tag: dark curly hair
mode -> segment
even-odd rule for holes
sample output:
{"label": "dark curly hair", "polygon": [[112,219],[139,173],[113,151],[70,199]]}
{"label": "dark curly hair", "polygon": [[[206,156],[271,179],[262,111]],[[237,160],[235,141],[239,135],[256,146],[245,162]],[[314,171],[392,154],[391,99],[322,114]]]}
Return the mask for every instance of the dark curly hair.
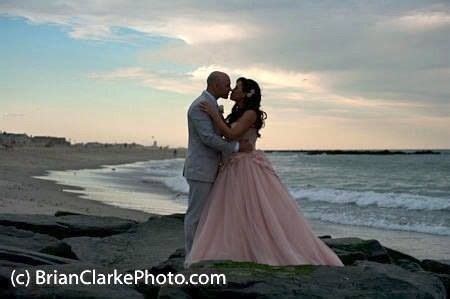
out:
{"label": "dark curly hair", "polygon": [[236,83],[241,82],[244,93],[249,93],[254,90],[253,94],[249,97],[247,97],[243,108],[238,107],[237,102],[233,107],[231,113],[225,118],[226,122],[230,125],[241,117],[245,111],[250,110],[254,110],[257,114],[257,118],[253,127],[257,129],[257,136],[260,137],[259,130],[264,127],[265,122],[264,122],[267,117],[266,113],[260,109],[261,99],[261,91],[259,86],[257,82],[251,79],[241,77],[236,80]]}

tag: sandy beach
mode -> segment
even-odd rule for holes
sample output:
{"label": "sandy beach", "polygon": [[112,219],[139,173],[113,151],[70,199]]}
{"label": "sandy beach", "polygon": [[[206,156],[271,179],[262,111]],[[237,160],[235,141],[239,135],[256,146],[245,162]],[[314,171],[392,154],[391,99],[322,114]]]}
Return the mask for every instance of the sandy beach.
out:
{"label": "sandy beach", "polygon": [[[17,147],[11,150],[0,150],[0,209],[2,213],[27,214],[45,214],[52,215],[57,211],[66,211],[101,216],[112,216],[140,221],[146,221],[151,214],[134,210],[119,208],[99,202],[81,198],[72,193],[63,192],[64,186],[58,185],[53,182],[36,179],[32,177],[45,175],[47,170],[58,170],[98,168],[104,165],[110,165],[157,159],[173,158],[173,149],[133,148],[117,148],[53,147]],[[183,155],[183,151],[178,151],[179,156]]]}

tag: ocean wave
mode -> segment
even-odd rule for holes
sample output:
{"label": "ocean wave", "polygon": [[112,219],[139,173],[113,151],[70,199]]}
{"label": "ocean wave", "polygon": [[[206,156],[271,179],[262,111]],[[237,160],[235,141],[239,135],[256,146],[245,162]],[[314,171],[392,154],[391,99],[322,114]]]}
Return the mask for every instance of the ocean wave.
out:
{"label": "ocean wave", "polygon": [[[408,220],[403,218],[399,219],[399,223],[394,223],[390,220],[384,219],[381,217],[360,218],[348,213],[341,214],[315,213],[306,212],[307,216],[318,220],[340,224],[362,226],[391,230],[398,230],[416,232],[440,235],[450,236],[450,228],[446,226],[435,226],[431,224],[415,223],[408,223]],[[146,179],[164,184],[167,187],[174,192],[186,195],[188,192],[189,188],[184,177],[180,176],[176,177],[146,177]],[[377,203],[379,206],[402,207],[409,202],[407,200],[402,203],[393,204],[382,201]],[[374,201],[367,200],[369,201],[360,200],[358,205],[370,205],[368,204]],[[425,209],[436,208],[436,206],[424,206],[426,207],[413,206],[416,208]],[[325,190],[320,190],[316,195],[322,194]],[[354,201],[347,200],[345,203],[353,203]],[[367,192],[358,192],[362,194]]]}
{"label": "ocean wave", "polygon": [[374,205],[379,207],[392,208],[405,208],[411,210],[450,210],[450,199],[431,197],[411,194],[399,193],[380,193],[372,191],[358,191],[342,190],[327,188],[313,188],[309,189],[295,189],[291,190],[292,195],[297,199],[313,201],[320,201],[338,204],[355,204],[359,206],[367,206]]}
{"label": "ocean wave", "polygon": [[375,218],[374,217],[368,218],[359,218],[346,214],[334,214],[312,213],[305,213],[305,216],[309,218],[332,223],[348,225],[361,226],[390,230],[397,230],[424,233],[447,236],[450,236],[450,228],[447,226],[436,225],[432,225],[420,223],[408,223],[406,220],[405,223],[393,223],[385,219],[379,217]]}
{"label": "ocean wave", "polygon": [[[412,210],[424,210],[429,211],[446,210],[450,210],[450,198],[444,198],[404,193],[366,191],[357,191],[328,188],[289,188],[290,191],[294,198],[302,200],[314,201],[319,202],[319,201],[337,204],[355,204],[362,207],[373,206],[387,208],[398,208]],[[156,160],[146,162],[146,165],[140,163],[139,167],[145,166],[145,174],[144,178],[164,184],[168,188],[175,193],[179,193],[188,194],[188,185],[185,179],[182,175],[183,159],[169,159],[167,160]]]}
{"label": "ocean wave", "polygon": [[152,181],[155,182],[161,183],[165,186],[170,190],[176,193],[188,194],[189,188],[185,178],[181,176],[168,177],[150,176],[146,176],[142,178],[142,182]]}
{"label": "ocean wave", "polygon": [[[402,208],[410,210],[426,210],[430,211],[443,210],[450,210],[450,199],[433,197],[419,195],[400,193],[382,193],[371,191],[355,191],[326,188],[306,188],[304,189],[289,189],[292,195],[295,199],[327,202],[337,204],[355,204],[362,207],[374,205],[373,206],[388,208]],[[147,171],[146,176],[143,177],[143,181],[148,180],[161,183],[174,193],[179,193],[188,194],[189,188],[185,178],[180,174],[172,169],[153,169]]]}

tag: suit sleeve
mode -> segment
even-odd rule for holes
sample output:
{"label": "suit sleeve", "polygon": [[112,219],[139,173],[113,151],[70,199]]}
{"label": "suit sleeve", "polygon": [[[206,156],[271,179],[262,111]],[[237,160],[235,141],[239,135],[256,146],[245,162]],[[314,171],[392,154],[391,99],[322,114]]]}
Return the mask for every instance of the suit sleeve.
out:
{"label": "suit sleeve", "polygon": [[237,142],[228,142],[223,139],[215,133],[212,121],[208,115],[202,111],[198,105],[192,107],[192,109],[189,114],[189,115],[196,131],[203,143],[212,148],[218,151],[229,154],[235,151]]}

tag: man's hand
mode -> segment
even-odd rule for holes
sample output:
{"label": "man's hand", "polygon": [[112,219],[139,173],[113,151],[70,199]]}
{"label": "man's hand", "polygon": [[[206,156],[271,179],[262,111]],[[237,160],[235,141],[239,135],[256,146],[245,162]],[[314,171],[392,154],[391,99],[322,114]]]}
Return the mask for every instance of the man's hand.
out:
{"label": "man's hand", "polygon": [[246,138],[245,140],[243,140],[239,141],[239,152],[251,152],[253,149],[253,145],[251,143],[250,144]]}
{"label": "man's hand", "polygon": [[221,115],[218,110],[214,108],[211,104],[205,101],[202,101],[200,104],[200,109],[204,112],[208,114],[211,118],[216,119],[220,119],[221,117]]}

